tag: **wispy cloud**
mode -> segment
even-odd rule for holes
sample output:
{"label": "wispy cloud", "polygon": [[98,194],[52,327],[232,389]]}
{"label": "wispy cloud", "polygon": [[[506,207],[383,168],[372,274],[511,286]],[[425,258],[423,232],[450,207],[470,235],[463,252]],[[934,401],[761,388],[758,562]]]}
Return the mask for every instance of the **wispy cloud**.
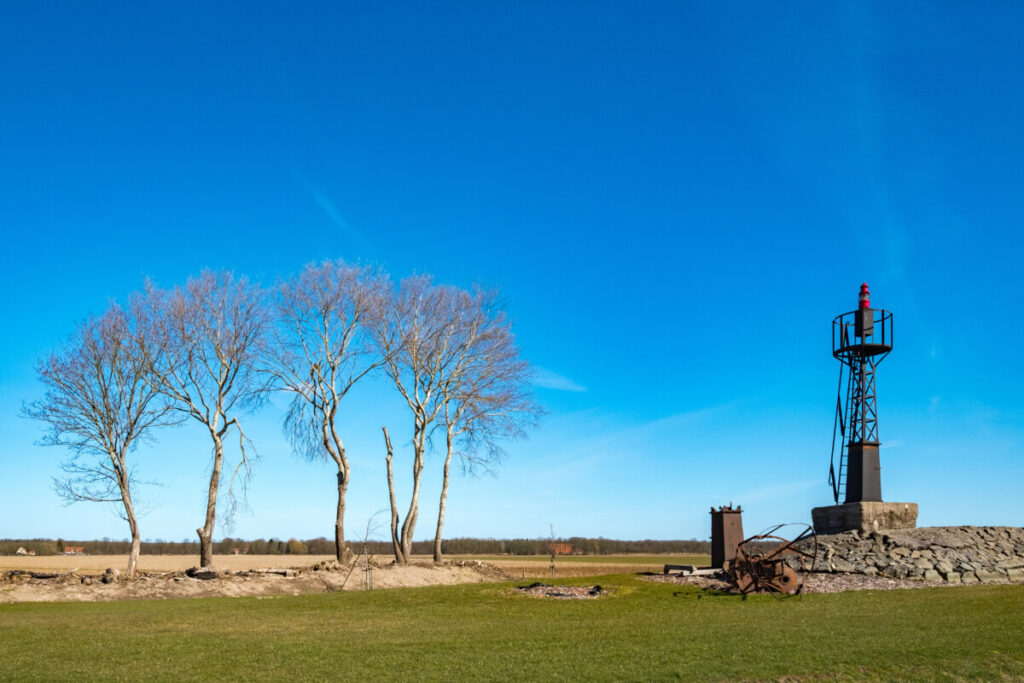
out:
{"label": "wispy cloud", "polygon": [[688,425],[698,422],[719,414],[733,410],[743,405],[744,401],[737,400],[707,407],[673,414],[654,420],[632,429],[630,432],[645,433]]}
{"label": "wispy cloud", "polygon": [[744,505],[753,502],[783,500],[802,492],[821,485],[822,479],[807,480],[772,483],[761,487],[736,494],[730,497],[712,493],[711,497],[723,502],[727,500],[735,501]]}
{"label": "wispy cloud", "polygon": [[732,402],[705,408],[681,412],[641,423],[622,426],[612,426],[621,423],[617,415],[595,415],[577,427],[576,431],[587,435],[559,443],[559,449],[566,461],[578,461],[581,456],[587,464],[597,457],[621,458],[625,452],[633,453],[638,444],[644,444],[651,439],[693,428],[716,416],[734,409],[740,402]]}
{"label": "wispy cloud", "polygon": [[331,199],[323,193],[315,190],[310,190],[310,194],[316,203],[324,212],[331,221],[347,232],[355,232],[349,223],[343,218]]}
{"label": "wispy cloud", "polygon": [[367,248],[366,238],[344,218],[334,202],[327,194],[304,181],[293,173],[296,184],[300,190],[309,196],[325,215],[331,223],[340,229],[341,233],[354,242],[361,248]]}
{"label": "wispy cloud", "polygon": [[534,385],[544,388],[562,391],[575,392],[583,392],[587,391],[586,387],[564,376],[542,368],[536,368],[533,380]]}

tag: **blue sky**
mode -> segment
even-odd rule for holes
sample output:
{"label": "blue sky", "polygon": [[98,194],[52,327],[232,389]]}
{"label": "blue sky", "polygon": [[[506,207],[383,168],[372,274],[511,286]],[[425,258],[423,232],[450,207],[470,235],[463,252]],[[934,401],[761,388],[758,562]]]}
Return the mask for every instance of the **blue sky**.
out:
{"label": "blue sky", "polygon": [[[148,276],[169,287],[206,268],[229,268],[271,284],[310,261],[337,258],[381,264],[396,277],[427,271],[446,283],[500,286],[525,356],[539,368],[537,395],[550,413],[529,440],[513,444],[496,477],[454,479],[446,527],[448,536],[582,535],[627,538],[706,538],[710,505],[742,503],[749,532],[782,521],[809,521],[809,508],[832,502],[826,481],[838,363],[830,357],[831,317],[855,307],[859,283],[871,284],[874,305],[895,311],[896,348],[878,373],[883,497],[920,503],[920,524],[1024,524],[1024,408],[1021,397],[1023,179],[1022,4],[987,4],[982,12],[958,3],[516,3],[166,3],[7,4],[0,32],[0,225],[4,235],[0,353],[0,537],[121,538],[126,525],[99,504],[63,507],[49,486],[63,453],[34,445],[41,428],[17,415],[20,405],[41,393],[31,367],[84,317],[128,296]],[[331,468],[294,459],[280,433],[280,406],[272,404],[246,420],[261,454],[249,498],[251,510],[215,536],[330,537],[335,493]],[[163,484],[145,492],[152,509],[141,521],[143,538],[193,539],[202,519],[209,450],[198,427],[189,424],[135,453],[141,475]],[[380,425],[405,444],[410,427],[393,393],[379,381],[357,388],[342,419],[354,468],[348,522],[352,531],[387,504]],[[430,458],[417,538],[431,536],[440,470]],[[407,461],[397,471],[407,491]]]}

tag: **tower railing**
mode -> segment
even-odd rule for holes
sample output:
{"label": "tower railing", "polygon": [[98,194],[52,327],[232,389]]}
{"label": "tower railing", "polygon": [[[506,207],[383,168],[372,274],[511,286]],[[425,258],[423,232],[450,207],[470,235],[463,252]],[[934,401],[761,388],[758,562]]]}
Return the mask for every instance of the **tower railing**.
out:
{"label": "tower railing", "polygon": [[[834,357],[849,365],[855,357],[882,356],[875,361],[875,366],[891,351],[893,344],[893,313],[884,309],[861,309],[841,314],[834,319],[832,328],[833,338],[832,345]],[[858,335],[858,317],[865,314],[871,323],[863,323],[866,330],[870,330],[869,334]]]}

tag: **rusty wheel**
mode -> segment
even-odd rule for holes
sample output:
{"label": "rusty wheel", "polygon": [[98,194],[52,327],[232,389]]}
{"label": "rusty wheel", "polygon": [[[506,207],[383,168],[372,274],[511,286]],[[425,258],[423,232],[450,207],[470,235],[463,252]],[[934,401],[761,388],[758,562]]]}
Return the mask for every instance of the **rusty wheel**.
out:
{"label": "rusty wheel", "polygon": [[800,587],[800,583],[795,570],[786,565],[780,565],[781,569],[781,573],[771,579],[768,584],[772,589],[780,593],[791,594],[797,593]]}

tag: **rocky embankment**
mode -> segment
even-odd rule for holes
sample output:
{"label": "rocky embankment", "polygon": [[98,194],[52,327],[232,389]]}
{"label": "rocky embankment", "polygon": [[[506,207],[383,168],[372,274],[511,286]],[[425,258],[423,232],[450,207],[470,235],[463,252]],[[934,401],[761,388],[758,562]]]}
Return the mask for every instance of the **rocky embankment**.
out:
{"label": "rocky embankment", "polygon": [[[814,571],[857,574],[940,583],[991,583],[1024,582],[1024,527],[925,527],[913,529],[875,531],[865,534],[854,531],[837,534],[817,536],[818,548]],[[802,544],[808,549],[811,544]]]}

